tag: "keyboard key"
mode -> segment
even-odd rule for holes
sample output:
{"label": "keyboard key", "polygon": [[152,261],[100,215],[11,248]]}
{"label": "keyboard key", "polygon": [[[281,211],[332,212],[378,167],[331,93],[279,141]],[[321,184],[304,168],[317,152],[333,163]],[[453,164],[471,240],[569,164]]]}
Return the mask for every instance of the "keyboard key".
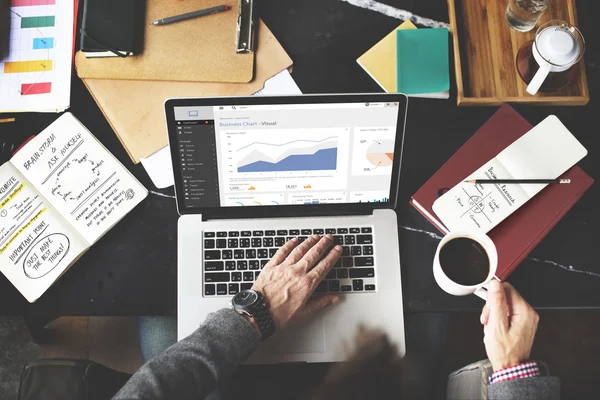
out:
{"label": "keyboard key", "polygon": [[254,279],[254,273],[251,271],[247,271],[249,272],[243,272],[243,279],[245,282],[248,281],[253,281]]}
{"label": "keyboard key", "polygon": [[231,281],[237,282],[242,281],[242,273],[240,272],[232,272],[231,275]]}
{"label": "keyboard key", "polygon": [[207,249],[214,249],[215,247],[215,240],[213,239],[205,239],[204,242],[204,248]]}
{"label": "keyboard key", "polygon": [[204,276],[204,281],[207,282],[229,282],[230,278],[230,273],[228,272],[218,272],[216,273],[205,273]]}
{"label": "keyboard key", "polygon": [[225,269],[229,271],[231,270],[235,270],[236,268],[236,262],[234,261],[226,261],[225,264]]}
{"label": "keyboard key", "polygon": [[250,260],[249,263],[249,269],[252,270],[256,270],[260,269],[260,267],[259,260]]}
{"label": "keyboard key", "polygon": [[360,244],[373,244],[373,239],[372,235],[368,234],[369,235],[358,235],[357,238],[357,243]]}
{"label": "keyboard key", "polygon": [[298,243],[301,243],[308,239],[308,237],[306,236],[299,236],[298,239]]}
{"label": "keyboard key", "polygon": [[262,259],[264,260],[260,260],[261,269],[265,267],[264,266],[270,261],[267,259]]}
{"label": "keyboard key", "polygon": [[277,235],[280,236],[284,236],[288,235],[288,231],[286,230],[277,230]]}
{"label": "keyboard key", "polygon": [[217,237],[227,237],[227,232],[217,232]]}
{"label": "keyboard key", "polygon": [[257,280],[260,274],[260,271],[255,271],[255,280]]}
{"label": "keyboard key", "polygon": [[362,291],[363,289],[363,280],[359,279],[356,279],[352,281],[353,285],[353,290],[356,291]]}
{"label": "keyboard key", "polygon": [[239,291],[239,284],[235,283],[229,283],[229,295],[234,295],[238,293]]}
{"label": "keyboard key", "polygon": [[340,282],[337,280],[329,280],[328,282],[328,286],[329,292],[339,292],[340,288]]}
{"label": "keyboard key", "polygon": [[358,256],[362,255],[362,250],[361,246],[352,246],[351,249],[351,255],[354,256]]}
{"label": "keyboard key", "polygon": [[291,240],[295,238],[290,236],[289,236],[287,237],[286,238],[286,242],[287,242]]}
{"label": "keyboard key", "polygon": [[242,231],[241,234],[242,237],[248,237],[252,236],[252,232],[250,231]]}
{"label": "keyboard key", "polygon": [[348,270],[346,269],[338,269],[337,272],[337,278],[340,279],[344,279],[348,278]]}
{"label": "keyboard key", "polygon": [[252,232],[252,235],[255,236],[263,236],[263,231],[257,230],[256,230]]}
{"label": "keyboard key", "polygon": [[274,236],[276,235],[276,231],[274,230],[268,230],[266,231],[265,232],[265,236]]}
{"label": "keyboard key", "polygon": [[238,237],[240,236],[240,232],[238,231],[229,231],[228,234],[229,237]]}
{"label": "keyboard key", "polygon": [[337,235],[333,237],[334,239],[334,244],[337,245],[343,245],[344,243],[344,237],[340,235]]}
{"label": "keyboard key", "polygon": [[204,237],[207,238],[214,238],[215,236],[215,232],[204,232]]}
{"label": "keyboard key", "polygon": [[362,250],[364,255],[373,255],[373,246],[369,246],[371,245],[367,246],[363,246],[363,248]]}
{"label": "keyboard key", "polygon": [[207,260],[217,260],[221,258],[221,251],[219,250],[206,250],[204,253],[204,259]]}
{"label": "keyboard key", "polygon": [[228,243],[227,247],[231,249],[237,248],[239,244],[239,243],[238,239],[228,239]]}
{"label": "keyboard key", "polygon": [[354,268],[349,270],[350,274],[349,273],[350,278],[370,278],[374,277],[374,269],[372,268]]}
{"label": "keyboard key", "polygon": [[266,238],[267,237],[263,238],[263,247],[273,247],[274,245],[274,238],[270,237]]}
{"label": "keyboard key", "polygon": [[372,266],[374,265],[374,261],[373,257],[357,257],[354,259],[355,265],[355,266],[360,267],[368,266]]}
{"label": "keyboard key", "polygon": [[337,231],[338,234],[346,234],[348,233],[348,229],[346,228],[338,228]]}
{"label": "keyboard key", "polygon": [[250,246],[250,239],[248,238],[241,238],[239,242],[241,248],[249,248]]}
{"label": "keyboard key", "polygon": [[262,246],[262,239],[260,238],[252,238],[251,240],[251,244],[253,248],[257,248]]}
{"label": "keyboard key", "polygon": [[215,285],[213,284],[206,284],[204,285],[205,291],[205,295],[215,295]]}
{"label": "keyboard key", "polygon": [[236,249],[238,250],[234,250],[234,259],[241,259],[245,258],[245,253],[243,249]]}
{"label": "keyboard key", "polygon": [[352,257],[344,257],[342,260],[342,266],[345,268],[349,268],[354,266],[354,261]]}
{"label": "keyboard key", "polygon": [[360,228],[350,228],[349,231],[351,233],[360,233]]}
{"label": "keyboard key", "polygon": [[258,258],[263,258],[261,259],[269,258],[268,251],[268,249],[258,249],[257,256],[258,254]]}
{"label": "keyboard key", "polygon": [[248,249],[246,250],[245,251],[245,255],[247,259],[256,258],[256,250],[254,249]]}
{"label": "keyboard key", "polygon": [[332,271],[331,269],[327,275],[326,274],[326,279],[335,279],[337,278],[336,271],[337,270],[332,269]]}
{"label": "keyboard key", "polygon": [[342,285],[341,287],[341,291],[344,292],[348,292],[352,290],[352,286],[348,285]]}
{"label": "keyboard key", "polygon": [[324,235],[324,229],[313,229],[313,234]]}
{"label": "keyboard key", "polygon": [[205,261],[205,271],[223,271],[224,269],[224,262],[222,261]]}
{"label": "keyboard key", "polygon": [[225,239],[216,239],[216,248],[220,249],[221,248],[226,248],[227,246],[227,240]]}
{"label": "keyboard key", "polygon": [[375,289],[375,285],[373,284],[369,284],[365,285],[365,290],[368,291],[374,291]]}
{"label": "keyboard key", "polygon": [[296,229],[292,229],[294,230],[289,230],[289,235],[296,236],[300,235],[300,230]]}
{"label": "keyboard key", "polygon": [[237,270],[247,270],[248,268],[248,262],[245,260],[240,260],[238,261],[237,262]]}
{"label": "keyboard key", "polygon": [[248,290],[252,288],[253,284],[251,283],[242,283],[241,286],[241,290]]}
{"label": "keyboard key", "polygon": [[269,258],[271,258],[275,255],[278,250],[279,249],[274,248],[270,248],[272,249],[269,249]]}
{"label": "keyboard key", "polygon": [[327,281],[321,281],[319,285],[317,287],[314,292],[317,293],[327,293],[328,289],[328,285]]}
{"label": "keyboard key", "polygon": [[362,229],[361,227],[361,232],[364,233],[372,233],[372,228],[370,227],[363,227]]}
{"label": "keyboard key", "polygon": [[312,235],[312,230],[310,229],[302,229],[301,232],[302,235]]}
{"label": "keyboard key", "polygon": [[340,268],[342,265],[342,260],[343,259],[339,258],[334,265],[333,269],[334,268]]}
{"label": "keyboard key", "polygon": [[336,233],[336,229],[332,228],[327,228],[329,229],[325,229],[325,233],[328,234],[334,234]]}
{"label": "keyboard key", "polygon": [[284,237],[276,237],[274,242],[276,247],[282,247],[285,243],[286,241]]}
{"label": "keyboard key", "polygon": [[348,246],[342,246],[342,256],[350,256],[350,247]]}
{"label": "keyboard key", "polygon": [[217,287],[217,295],[227,295],[227,284],[218,284]]}
{"label": "keyboard key", "polygon": [[233,257],[233,251],[228,249],[224,250],[222,250],[222,259],[228,260],[226,259],[232,259]]}
{"label": "keyboard key", "polygon": [[355,236],[353,235],[346,235],[344,241],[346,245],[354,245],[355,243]]}

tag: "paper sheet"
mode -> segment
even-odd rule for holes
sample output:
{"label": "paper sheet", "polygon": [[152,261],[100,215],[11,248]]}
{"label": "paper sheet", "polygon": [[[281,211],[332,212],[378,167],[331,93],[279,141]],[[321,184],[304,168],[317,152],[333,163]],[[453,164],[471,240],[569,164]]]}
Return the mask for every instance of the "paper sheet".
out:
{"label": "paper sheet", "polygon": [[[166,188],[174,185],[173,172],[169,146],[167,146],[146,158],[139,158],[142,164],[155,186],[160,189]],[[301,95],[302,92],[293,79],[289,71],[285,69],[265,82],[264,88],[255,93],[254,96],[292,95]]]}
{"label": "paper sheet", "polygon": [[70,106],[70,94],[73,42],[74,0],[9,0],[11,7],[7,9],[10,33],[10,39],[4,40],[0,65],[0,112],[19,112],[28,111],[61,112]]}

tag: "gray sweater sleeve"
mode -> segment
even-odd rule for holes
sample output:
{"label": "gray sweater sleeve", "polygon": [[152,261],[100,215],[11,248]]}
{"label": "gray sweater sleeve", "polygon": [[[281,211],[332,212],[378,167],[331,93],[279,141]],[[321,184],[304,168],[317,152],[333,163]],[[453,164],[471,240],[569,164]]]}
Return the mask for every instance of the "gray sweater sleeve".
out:
{"label": "gray sweater sleeve", "polygon": [[556,377],[543,377],[522,378],[488,385],[488,400],[519,400],[523,399],[534,400],[560,400],[560,380]]}
{"label": "gray sweater sleeve", "polygon": [[175,344],[140,368],[113,399],[203,399],[213,391],[217,384],[231,376],[237,367],[243,363],[259,345],[258,336],[253,326],[244,318],[231,309],[223,309],[208,316],[205,322],[191,335]]}

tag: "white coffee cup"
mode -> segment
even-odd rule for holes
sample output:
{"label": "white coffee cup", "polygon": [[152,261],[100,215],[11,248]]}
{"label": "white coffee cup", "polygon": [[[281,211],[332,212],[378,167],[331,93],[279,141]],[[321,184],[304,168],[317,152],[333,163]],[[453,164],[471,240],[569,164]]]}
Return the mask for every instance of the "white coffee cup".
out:
{"label": "white coffee cup", "polygon": [[583,56],[585,48],[585,42],[581,33],[576,27],[564,21],[552,20],[541,26],[538,30],[532,47],[532,51],[534,58],[539,66],[538,70],[526,89],[529,94],[535,95],[551,72],[557,73],[566,71],[578,62]]}
{"label": "white coffee cup", "polygon": [[[465,296],[470,294],[474,294],[486,300],[486,286],[494,277],[497,269],[498,261],[498,255],[495,245],[491,239],[483,233],[475,231],[459,230],[448,233],[440,242],[434,258],[433,269],[434,277],[437,283],[443,290],[452,295],[459,296]],[[463,285],[453,281],[446,275],[440,263],[440,251],[447,242],[459,238],[468,238],[474,240],[482,246],[488,256],[489,262],[489,271],[488,275],[484,281],[478,284],[469,286]]]}

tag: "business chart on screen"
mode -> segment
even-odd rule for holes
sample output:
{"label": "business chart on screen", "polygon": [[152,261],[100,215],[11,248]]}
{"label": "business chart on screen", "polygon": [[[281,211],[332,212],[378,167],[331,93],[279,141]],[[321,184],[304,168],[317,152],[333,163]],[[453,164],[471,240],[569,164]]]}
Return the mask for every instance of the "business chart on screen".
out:
{"label": "business chart on screen", "polygon": [[3,14],[6,25],[4,29],[8,35],[3,41],[0,69],[0,112],[42,111],[47,112],[62,111],[69,108],[73,44],[73,32],[75,0],[8,0],[9,7]]}

